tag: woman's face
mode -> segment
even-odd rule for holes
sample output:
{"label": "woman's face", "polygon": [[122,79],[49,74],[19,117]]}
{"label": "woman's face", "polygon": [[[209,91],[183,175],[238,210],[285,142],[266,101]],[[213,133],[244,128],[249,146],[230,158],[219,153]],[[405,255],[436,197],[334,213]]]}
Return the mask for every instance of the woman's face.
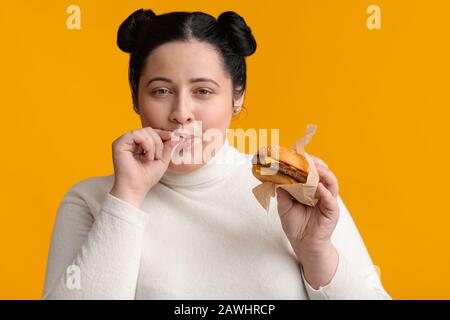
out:
{"label": "woman's face", "polygon": [[[222,139],[226,138],[226,130],[229,126],[232,116],[233,106],[242,106],[243,96],[234,102],[233,98],[231,78],[226,74],[218,54],[210,44],[195,41],[183,42],[177,41],[164,44],[158,47],[148,56],[139,81],[138,100],[139,112],[143,128],[149,126],[156,129],[162,129],[172,131],[178,129],[185,129],[191,133],[199,132],[202,136],[207,129],[214,129],[222,134]],[[192,171],[203,165],[205,160],[200,163],[181,163],[172,161],[169,166],[169,171],[182,173]],[[177,147],[174,154],[182,155],[185,151],[193,155],[194,147],[183,148]],[[196,140],[202,151],[211,142]]]}

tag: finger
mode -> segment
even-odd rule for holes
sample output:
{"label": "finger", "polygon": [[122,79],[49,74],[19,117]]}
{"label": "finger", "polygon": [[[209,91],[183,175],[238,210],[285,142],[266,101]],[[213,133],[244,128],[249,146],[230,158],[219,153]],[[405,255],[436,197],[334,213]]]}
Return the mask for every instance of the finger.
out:
{"label": "finger", "polygon": [[281,217],[287,212],[291,209],[294,204],[294,200],[293,200],[291,195],[285,190],[281,188],[277,188],[276,192],[277,194],[277,206],[278,212]]}
{"label": "finger", "polygon": [[163,146],[163,142],[160,136],[154,130],[150,128],[145,128],[147,129],[146,132],[150,135],[153,140],[155,147],[155,159],[159,160],[162,159]]}
{"label": "finger", "polygon": [[337,197],[339,188],[337,179],[333,172],[328,169],[323,167],[324,166],[318,165],[320,166],[316,166],[317,171],[319,175],[319,181],[323,183],[324,185],[330,192],[334,197]]}
{"label": "finger", "polygon": [[136,130],[136,135],[141,136],[145,139],[145,143],[144,144],[145,148],[144,153],[145,151],[145,157],[146,159],[151,161],[154,160],[155,156],[155,148],[153,140],[150,135],[146,132],[142,130]]}
{"label": "finger", "polygon": [[316,195],[319,199],[319,203],[318,204],[320,209],[324,214],[328,216],[335,213],[338,209],[337,202],[336,200],[328,189],[320,182],[319,183],[317,190]]}
{"label": "finger", "polygon": [[183,141],[179,140],[181,141],[173,140],[168,140],[164,142],[163,151],[162,160],[167,166],[169,165],[172,158],[173,151],[174,151],[176,146]]}
{"label": "finger", "polygon": [[131,134],[133,135],[133,139],[136,143],[141,145],[145,153],[145,158],[149,160],[154,160],[154,156],[155,148],[153,141],[149,136],[142,131],[136,130],[137,131],[132,131]]}
{"label": "finger", "polygon": [[163,142],[169,140],[171,140],[173,133],[173,131],[171,131],[159,129],[152,128],[152,130],[158,134],[162,140]]}
{"label": "finger", "polygon": [[311,156],[313,160],[316,165],[321,165],[325,167],[326,168],[328,168],[328,165],[321,159],[313,155],[309,155]]}

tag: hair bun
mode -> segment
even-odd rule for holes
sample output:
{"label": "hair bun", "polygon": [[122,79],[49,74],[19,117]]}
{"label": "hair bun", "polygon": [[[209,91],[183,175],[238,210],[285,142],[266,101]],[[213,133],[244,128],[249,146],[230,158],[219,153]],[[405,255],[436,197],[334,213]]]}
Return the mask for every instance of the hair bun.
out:
{"label": "hair bun", "polygon": [[256,43],[255,39],[252,34],[251,29],[247,25],[245,21],[241,16],[236,13],[232,11],[226,11],[219,15],[217,19],[220,25],[225,31],[229,38],[230,44],[235,50],[239,55],[245,56],[249,56],[256,51]]}
{"label": "hair bun", "polygon": [[150,22],[152,18],[156,16],[154,12],[150,10],[139,9],[130,15],[123,21],[118,30],[117,39],[117,44],[120,49],[125,52],[130,53],[134,52],[139,36],[144,26]]}

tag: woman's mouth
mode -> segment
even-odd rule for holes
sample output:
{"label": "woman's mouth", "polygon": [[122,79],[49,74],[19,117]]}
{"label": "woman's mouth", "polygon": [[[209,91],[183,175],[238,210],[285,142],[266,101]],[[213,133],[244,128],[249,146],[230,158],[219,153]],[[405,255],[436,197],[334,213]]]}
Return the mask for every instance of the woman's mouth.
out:
{"label": "woman's mouth", "polygon": [[181,148],[190,147],[193,145],[194,141],[194,136],[187,136],[182,138],[181,137],[181,141],[179,145]]}
{"label": "woman's mouth", "polygon": [[201,140],[200,137],[194,135],[187,131],[177,131],[177,130],[173,132],[173,136],[172,139],[179,141],[181,142],[178,144],[179,148],[183,148],[182,149],[191,147],[195,144],[194,143]]}
{"label": "woman's mouth", "polygon": [[200,137],[197,136],[191,133],[185,129],[178,129],[172,132],[172,139],[181,141],[179,145],[184,147],[193,145],[194,142],[200,138]]}

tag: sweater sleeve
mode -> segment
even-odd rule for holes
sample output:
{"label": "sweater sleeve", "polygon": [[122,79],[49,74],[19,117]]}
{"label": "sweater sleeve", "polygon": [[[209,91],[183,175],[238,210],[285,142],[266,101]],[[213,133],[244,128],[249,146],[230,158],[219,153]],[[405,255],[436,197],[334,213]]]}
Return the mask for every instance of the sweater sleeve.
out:
{"label": "sweater sleeve", "polygon": [[145,225],[148,221],[149,217],[148,213],[108,193],[102,203],[99,212],[94,216],[85,202],[77,193],[70,190],[59,206],[53,230],[48,259],[43,299],[134,299],[140,263],[141,250]]}
{"label": "sweater sleeve", "polygon": [[313,300],[322,300],[333,299],[342,300],[346,299],[359,300],[370,300],[385,299],[390,300],[391,298],[383,287],[376,268],[373,264],[359,232],[351,216],[339,195],[338,200],[340,211],[340,218],[332,237],[332,241],[339,253],[339,258],[337,270],[331,281],[326,285],[317,289],[312,288],[306,279],[302,267],[301,273],[309,298]]}

